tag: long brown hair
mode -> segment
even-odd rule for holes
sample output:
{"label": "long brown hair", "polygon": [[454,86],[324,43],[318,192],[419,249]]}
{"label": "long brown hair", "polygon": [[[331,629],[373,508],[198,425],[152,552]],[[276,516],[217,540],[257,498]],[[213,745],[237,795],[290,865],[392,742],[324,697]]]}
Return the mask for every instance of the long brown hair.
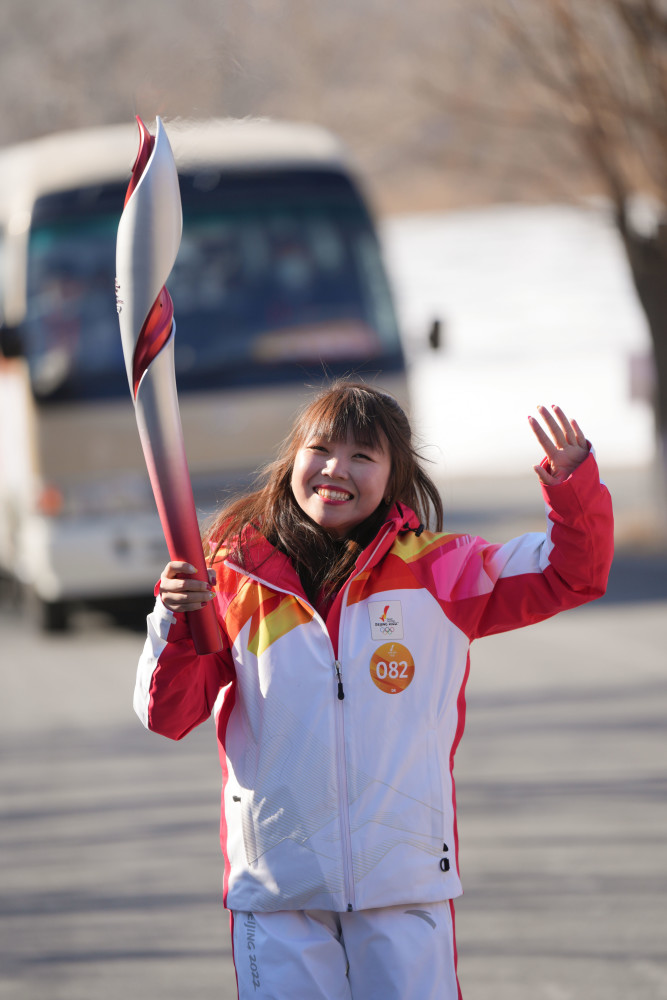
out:
{"label": "long brown hair", "polygon": [[[256,528],[274,546],[290,557],[311,602],[321,595],[335,592],[349,575],[360,552],[373,538],[386,518],[391,503],[398,502],[412,508],[425,525],[432,519],[436,530],[442,530],[443,508],[437,488],[420,464],[421,460],[413,445],[411,428],[406,414],[392,396],[367,384],[340,379],[335,381],[302,410],[275,460],[263,472],[254,491],[226,504],[218,513],[205,534],[215,556],[223,545],[232,559],[247,568],[252,557],[244,541],[248,526]],[[349,433],[360,443],[373,448],[389,449],[391,469],[387,491],[390,503],[382,502],[374,513],[342,540],[334,538],[304,513],[294,498],[291,482],[296,454],[309,437],[316,436],[333,441],[346,440]]]}

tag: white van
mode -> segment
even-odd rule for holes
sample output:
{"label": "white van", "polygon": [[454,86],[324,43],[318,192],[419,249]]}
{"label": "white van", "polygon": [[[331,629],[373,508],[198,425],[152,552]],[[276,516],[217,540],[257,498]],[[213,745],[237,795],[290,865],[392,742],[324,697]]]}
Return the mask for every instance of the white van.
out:
{"label": "white van", "polygon": [[[114,298],[115,240],[131,166],[138,148],[138,129],[128,125],[54,135],[0,151],[0,571],[17,579],[34,602],[44,628],[64,628],[73,601],[149,593],[167,557],[140,446],[125,371]],[[283,438],[306,392],[333,375],[356,373],[406,400],[405,365],[392,300],[372,219],[338,142],[319,127],[283,123],[213,121],[166,127],[179,169],[184,219],[182,246],[168,283],[176,315],[176,373],[187,454],[198,508],[205,515],[231,490],[246,486]]]}

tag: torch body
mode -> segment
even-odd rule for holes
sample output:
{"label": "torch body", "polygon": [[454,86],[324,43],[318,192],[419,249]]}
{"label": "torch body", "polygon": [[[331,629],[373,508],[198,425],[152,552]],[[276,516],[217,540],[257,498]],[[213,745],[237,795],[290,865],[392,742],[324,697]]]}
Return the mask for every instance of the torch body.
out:
{"label": "torch body", "polygon": [[[196,569],[195,577],[206,581],[208,577],[186,456],[179,410],[174,363],[175,324],[172,303],[165,284],[176,259],[182,232],[182,214],[177,171],[164,127],[158,117],[155,139],[139,119],[140,145],[118,230],[116,254],[116,295],[124,357],[143,451],[170,558],[191,563]],[[214,607],[211,603],[200,610],[188,613],[188,621],[197,652],[203,654],[218,651],[222,645]]]}

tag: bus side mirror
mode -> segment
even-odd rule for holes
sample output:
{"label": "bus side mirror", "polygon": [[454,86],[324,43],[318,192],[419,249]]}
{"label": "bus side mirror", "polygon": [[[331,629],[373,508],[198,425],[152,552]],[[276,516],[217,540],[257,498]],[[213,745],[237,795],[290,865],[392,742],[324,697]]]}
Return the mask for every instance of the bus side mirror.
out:
{"label": "bus side mirror", "polygon": [[16,358],[23,356],[23,343],[20,326],[15,326],[5,325],[0,322],[0,354],[6,358]]}
{"label": "bus side mirror", "polygon": [[441,319],[435,318],[430,325],[428,336],[428,341],[429,345],[432,350],[439,350],[444,347],[444,328]]}

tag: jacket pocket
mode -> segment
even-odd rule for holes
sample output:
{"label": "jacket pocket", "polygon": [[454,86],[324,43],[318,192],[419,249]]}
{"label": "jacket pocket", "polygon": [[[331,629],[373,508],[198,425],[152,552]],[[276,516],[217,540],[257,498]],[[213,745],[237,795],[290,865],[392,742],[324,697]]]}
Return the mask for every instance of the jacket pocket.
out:
{"label": "jacket pocket", "polygon": [[439,840],[443,838],[444,828],[444,801],[443,797],[444,777],[441,762],[437,731],[430,729],[427,733],[427,754],[431,813],[432,823],[430,833]]}

